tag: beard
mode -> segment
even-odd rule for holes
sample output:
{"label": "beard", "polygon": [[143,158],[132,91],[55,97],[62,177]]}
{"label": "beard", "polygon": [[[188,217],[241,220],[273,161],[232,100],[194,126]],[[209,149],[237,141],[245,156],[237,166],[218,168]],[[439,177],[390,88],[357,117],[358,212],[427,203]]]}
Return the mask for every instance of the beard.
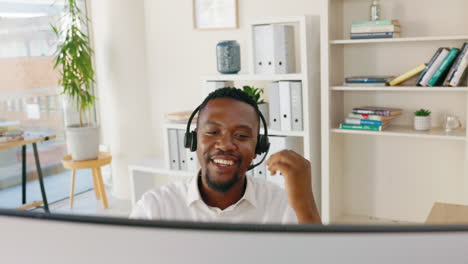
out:
{"label": "beard", "polygon": [[241,176],[239,172],[236,172],[228,181],[222,182],[216,181],[212,174],[210,174],[209,170],[206,170],[205,179],[208,186],[212,189],[218,192],[223,193],[224,193],[231,189],[241,178],[240,176]]}

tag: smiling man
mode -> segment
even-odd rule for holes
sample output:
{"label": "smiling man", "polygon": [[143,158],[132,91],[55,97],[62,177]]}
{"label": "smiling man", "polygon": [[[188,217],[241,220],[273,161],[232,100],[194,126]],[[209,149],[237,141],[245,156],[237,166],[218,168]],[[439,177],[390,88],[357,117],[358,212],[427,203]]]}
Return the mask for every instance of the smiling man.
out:
{"label": "smiling man", "polygon": [[223,88],[213,92],[200,104],[196,132],[196,149],[201,168],[200,172],[189,180],[173,183],[145,193],[135,207],[130,217],[144,219],[182,220],[257,223],[321,223],[312,192],[310,162],[292,150],[284,150],[270,156],[266,163],[270,172],[281,171],[285,179],[285,190],[270,182],[247,176],[245,175],[255,156],[260,128],[260,118],[257,104],[242,90],[234,88]]}

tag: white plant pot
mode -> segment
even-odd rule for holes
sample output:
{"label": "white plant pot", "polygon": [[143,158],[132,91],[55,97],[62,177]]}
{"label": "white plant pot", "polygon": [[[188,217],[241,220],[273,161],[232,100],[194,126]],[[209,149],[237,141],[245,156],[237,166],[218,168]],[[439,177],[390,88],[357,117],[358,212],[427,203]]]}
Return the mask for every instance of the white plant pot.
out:
{"label": "white plant pot", "polygon": [[[269,123],[269,107],[268,103],[264,103],[262,104],[258,104],[259,111],[261,112],[264,117],[268,127]],[[261,124],[260,122],[261,128],[263,128],[262,122]]]}
{"label": "white plant pot", "polygon": [[419,131],[430,130],[431,128],[431,117],[429,116],[415,116],[414,119],[414,129]]}
{"label": "white plant pot", "polygon": [[79,125],[74,125],[66,127],[66,140],[67,144],[68,152],[72,157],[72,159],[76,161],[85,160],[90,160],[97,159],[99,151],[99,126],[89,126],[79,127]]}

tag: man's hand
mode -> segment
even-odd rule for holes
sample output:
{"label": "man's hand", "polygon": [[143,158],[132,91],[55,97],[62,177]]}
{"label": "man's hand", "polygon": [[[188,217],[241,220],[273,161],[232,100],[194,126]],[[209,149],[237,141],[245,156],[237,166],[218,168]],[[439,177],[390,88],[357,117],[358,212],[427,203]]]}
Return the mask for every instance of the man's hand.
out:
{"label": "man's hand", "polygon": [[277,171],[281,172],[285,179],[285,187],[289,203],[294,210],[298,219],[299,223],[313,223],[320,224],[321,220],[313,196],[311,178],[311,167],[310,162],[294,151],[288,150],[283,150],[270,156],[270,158],[265,162],[271,175],[274,175]]}

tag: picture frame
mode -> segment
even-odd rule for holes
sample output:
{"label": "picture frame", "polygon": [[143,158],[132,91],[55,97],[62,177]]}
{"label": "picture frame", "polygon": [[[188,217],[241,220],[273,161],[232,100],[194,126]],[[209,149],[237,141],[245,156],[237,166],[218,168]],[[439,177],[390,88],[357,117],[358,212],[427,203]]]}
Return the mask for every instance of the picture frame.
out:
{"label": "picture frame", "polygon": [[192,0],[193,4],[193,28],[197,30],[218,29],[234,29],[238,28],[238,0]]}

